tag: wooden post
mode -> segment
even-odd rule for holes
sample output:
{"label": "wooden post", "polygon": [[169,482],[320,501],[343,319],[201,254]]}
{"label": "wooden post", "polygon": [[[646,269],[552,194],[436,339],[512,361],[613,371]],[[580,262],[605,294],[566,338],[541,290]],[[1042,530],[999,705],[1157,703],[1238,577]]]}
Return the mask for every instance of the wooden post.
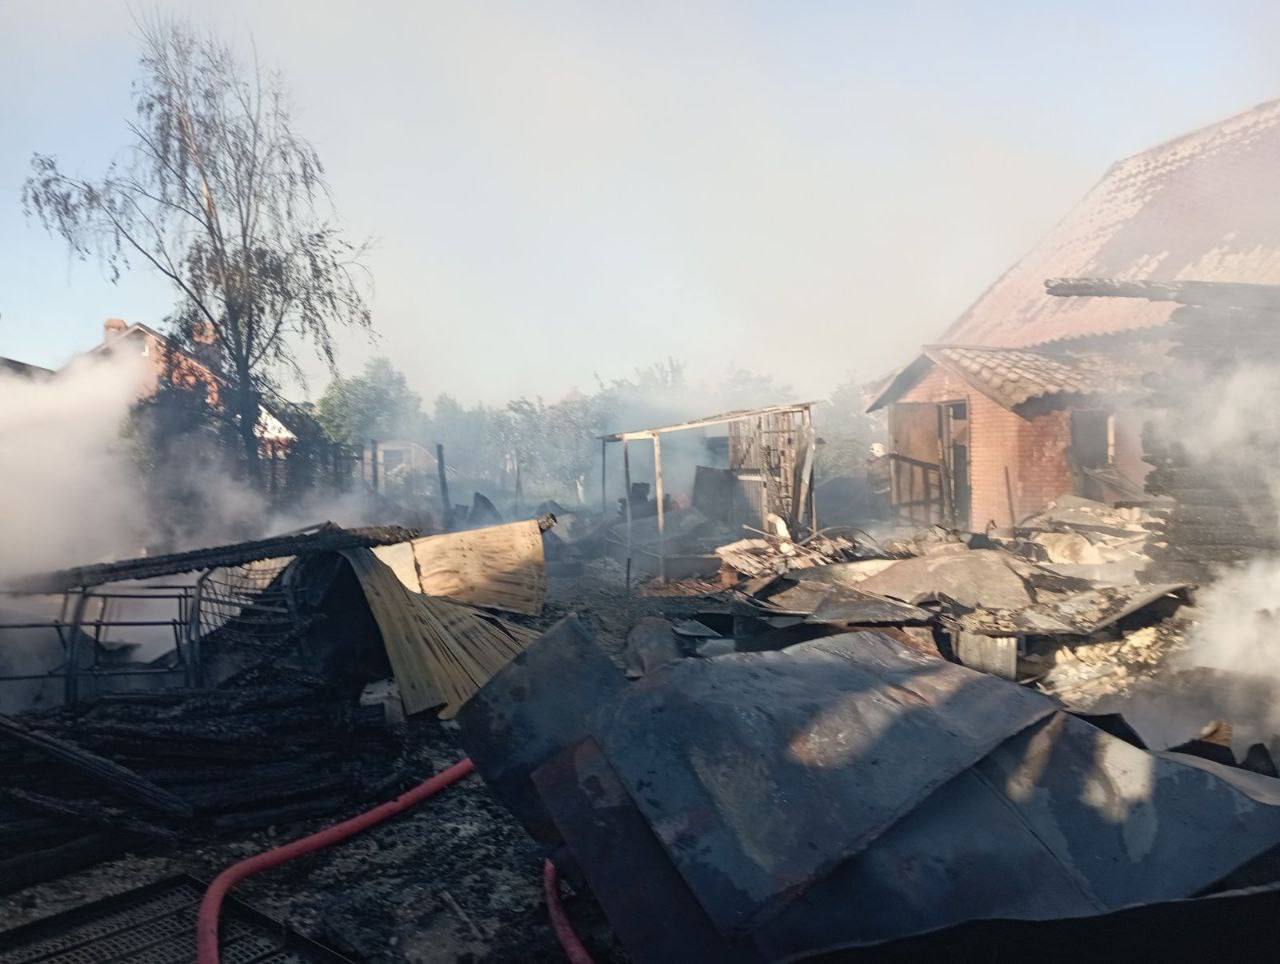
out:
{"label": "wooden post", "polygon": [[442,506],[442,525],[446,531],[452,531],[452,506],[449,495],[443,444],[436,443],[436,454],[440,495]]}
{"label": "wooden post", "polygon": [[608,442],[602,438],[601,443],[601,457],[602,461],[601,470],[601,499],[602,515],[608,517],[607,492],[607,448]]}
{"label": "wooden post", "polygon": [[655,491],[657,514],[659,569],[659,581],[666,582],[664,493],[660,441],[660,436],[655,433],[652,437],[654,465]]}
{"label": "wooden post", "polygon": [[1016,526],[1017,522],[1012,484],[1008,466],[1006,465],[1003,470],[1010,520],[1009,525],[1011,527]]}
{"label": "wooden post", "polygon": [[514,488],[515,510],[516,517],[522,516],[522,498],[523,494],[522,483],[521,463],[518,454],[515,457],[515,484]]}
{"label": "wooden post", "polygon": [[379,486],[378,455],[378,444],[376,439],[370,439],[370,454],[371,480],[372,488],[375,494],[378,492]]}
{"label": "wooden post", "polygon": [[624,502],[626,525],[626,545],[627,549],[626,564],[626,587],[629,593],[632,562],[632,517],[631,494],[631,476],[630,471],[628,441],[624,438],[622,442],[623,450],[623,461],[625,496]]}

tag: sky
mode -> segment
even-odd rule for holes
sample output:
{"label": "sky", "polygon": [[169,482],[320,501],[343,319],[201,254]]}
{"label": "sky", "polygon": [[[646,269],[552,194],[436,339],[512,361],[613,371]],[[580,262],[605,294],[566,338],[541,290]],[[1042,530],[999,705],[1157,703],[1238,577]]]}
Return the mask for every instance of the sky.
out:
{"label": "sky", "polygon": [[[284,71],[299,127],[318,149],[349,236],[369,239],[376,339],[340,338],[342,368],[350,372],[375,353],[389,356],[420,394],[495,404],[523,394],[553,399],[671,356],[712,382],[734,366],[772,374],[798,397],[820,398],[848,377],[870,380],[907,361],[915,347],[934,338],[1078,200],[1115,160],[1280,95],[1280,5],[1273,2],[910,2],[445,3],[432,0],[174,0],[132,9],[178,15],[220,34]],[[126,144],[138,48],[131,8],[119,0],[0,0],[0,355],[54,367],[97,342],[107,316],[159,325],[175,300],[167,284],[140,266],[114,284],[99,264],[77,261],[20,208],[32,151],[54,154],[74,174],[97,175]],[[296,395],[318,396],[328,376],[318,361]]]}

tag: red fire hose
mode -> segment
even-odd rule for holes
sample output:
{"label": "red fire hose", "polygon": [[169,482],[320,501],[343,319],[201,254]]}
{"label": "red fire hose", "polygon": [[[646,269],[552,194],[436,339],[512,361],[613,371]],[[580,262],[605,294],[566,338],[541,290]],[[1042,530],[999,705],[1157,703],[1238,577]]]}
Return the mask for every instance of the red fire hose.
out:
{"label": "red fire hose", "polygon": [[[411,808],[472,773],[475,767],[469,758],[465,758],[397,798],[347,820],[285,845],[245,859],[223,870],[209,886],[200,905],[197,922],[197,964],[219,964],[218,924],[222,900],[233,886],[253,874],[278,866],[295,858],[343,841],[362,831]],[[553,927],[571,964],[591,964],[591,959],[573,931],[560,904],[554,866],[548,860],[544,866],[544,886]]]}
{"label": "red fire hose", "polygon": [[543,876],[544,891],[550,920],[557,938],[570,964],[593,964],[593,960],[575,932],[560,902],[557,870],[555,864],[549,859],[544,861]]}

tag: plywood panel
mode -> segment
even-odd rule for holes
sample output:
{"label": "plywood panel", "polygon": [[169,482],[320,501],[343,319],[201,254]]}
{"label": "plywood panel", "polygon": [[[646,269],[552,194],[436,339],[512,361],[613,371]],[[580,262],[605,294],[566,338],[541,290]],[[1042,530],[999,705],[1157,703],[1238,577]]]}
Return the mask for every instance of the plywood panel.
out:
{"label": "plywood panel", "polygon": [[541,610],[546,592],[545,564],[541,533],[537,521],[530,520],[479,529],[420,538],[412,542],[421,592],[431,596],[444,597],[473,605],[536,616]]}

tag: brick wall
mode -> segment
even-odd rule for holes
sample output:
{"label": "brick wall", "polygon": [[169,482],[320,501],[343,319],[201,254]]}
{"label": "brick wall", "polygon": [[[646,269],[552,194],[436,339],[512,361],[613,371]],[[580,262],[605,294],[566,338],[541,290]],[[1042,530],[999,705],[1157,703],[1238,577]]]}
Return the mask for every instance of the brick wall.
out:
{"label": "brick wall", "polygon": [[936,366],[900,401],[937,403],[962,400],[967,402],[970,425],[971,528],[980,530],[993,520],[997,526],[1008,526],[1015,520],[1009,512],[1009,492],[1011,488],[1016,519],[1021,519],[1057,497],[1073,491],[1074,483],[1069,464],[1070,422],[1069,412],[1053,411],[1026,420],[999,405],[950,372]]}

